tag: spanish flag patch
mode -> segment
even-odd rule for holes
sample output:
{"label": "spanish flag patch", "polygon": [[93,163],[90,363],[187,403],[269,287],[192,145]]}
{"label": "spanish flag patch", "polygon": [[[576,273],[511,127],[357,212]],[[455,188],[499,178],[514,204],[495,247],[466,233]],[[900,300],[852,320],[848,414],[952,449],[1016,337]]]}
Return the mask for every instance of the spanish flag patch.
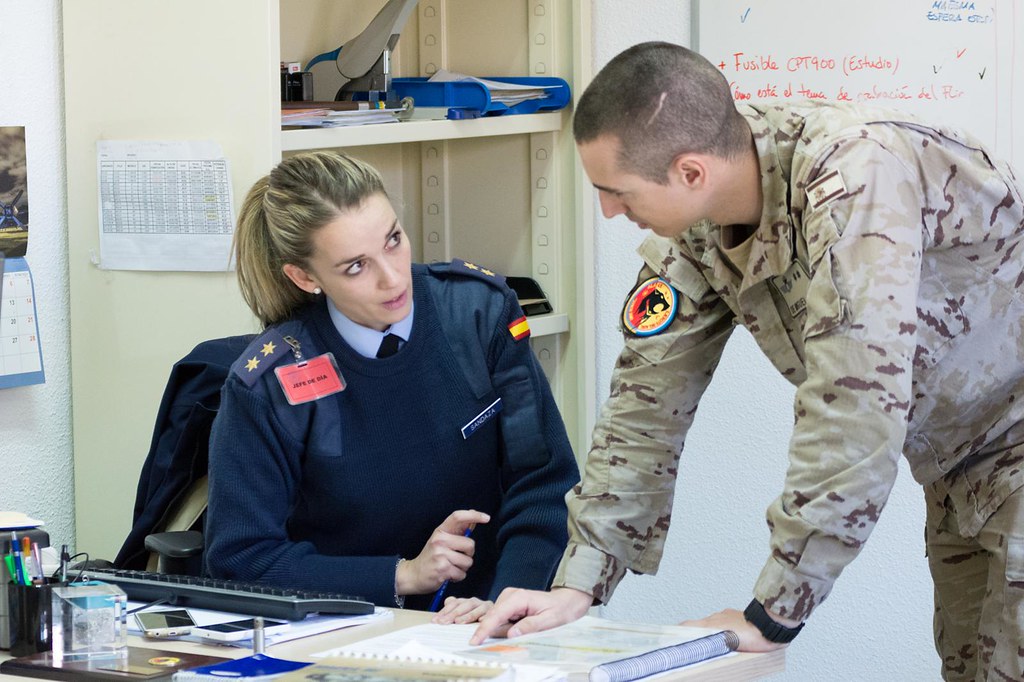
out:
{"label": "spanish flag patch", "polygon": [[522,316],[509,324],[508,328],[515,341],[517,341],[530,336],[530,329],[526,317]]}

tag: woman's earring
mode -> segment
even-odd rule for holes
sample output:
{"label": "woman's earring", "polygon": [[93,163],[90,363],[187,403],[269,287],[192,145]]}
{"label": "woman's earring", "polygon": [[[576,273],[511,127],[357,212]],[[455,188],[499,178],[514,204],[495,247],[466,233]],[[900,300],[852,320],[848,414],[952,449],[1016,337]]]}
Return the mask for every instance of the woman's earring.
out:
{"label": "woman's earring", "polygon": [[316,287],[313,291],[314,295],[319,295],[322,293],[322,289],[320,287]]}

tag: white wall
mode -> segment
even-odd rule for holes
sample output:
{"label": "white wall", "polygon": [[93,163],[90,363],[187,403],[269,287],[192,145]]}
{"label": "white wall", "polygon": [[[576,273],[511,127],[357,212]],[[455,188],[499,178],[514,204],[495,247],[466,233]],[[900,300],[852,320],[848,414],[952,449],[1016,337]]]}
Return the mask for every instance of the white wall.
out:
{"label": "white wall", "polygon": [[67,259],[62,63],[60,43],[59,0],[0,0],[0,126],[24,126],[26,130],[30,216],[29,242],[26,259],[33,274],[46,384],[0,390],[0,510],[20,510],[45,521],[53,544],[74,541],[74,503],[71,423]]}
{"label": "white wall", "polygon": [[[705,615],[724,608],[744,608],[751,598],[752,587],[768,554],[768,536],[763,510],[782,489],[792,417],[791,403],[794,391],[769,364],[742,328],[733,338],[687,440],[680,471],[672,527],[658,576],[627,576],[602,614],[612,618],[668,623]],[[816,612],[787,654],[787,673],[772,679],[799,680],[917,681],[939,679],[938,660],[931,642],[932,591],[924,554],[922,493],[904,465],[886,510],[864,551],[840,578],[832,595]],[[606,221],[597,207],[596,233],[597,385],[600,399],[607,395],[613,363],[622,344],[617,322],[624,298],[634,282],[641,260],[633,252],[643,235],[624,217]],[[690,1],[652,0],[625,3],[614,0],[595,0],[593,12],[595,72],[617,53],[640,41],[661,40],[690,45]]]}

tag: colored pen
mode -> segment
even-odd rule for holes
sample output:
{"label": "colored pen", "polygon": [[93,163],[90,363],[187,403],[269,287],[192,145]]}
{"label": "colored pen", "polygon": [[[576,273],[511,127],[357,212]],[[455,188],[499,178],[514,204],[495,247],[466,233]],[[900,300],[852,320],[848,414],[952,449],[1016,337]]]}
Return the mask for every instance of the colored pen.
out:
{"label": "colored pen", "polygon": [[13,561],[15,566],[15,575],[13,576],[16,583],[20,585],[28,585],[30,581],[26,579],[23,560],[21,554],[20,545],[15,532],[11,531],[11,553],[13,557]]}
{"label": "colored pen", "polygon": [[62,584],[67,582],[67,573],[68,563],[70,559],[70,556],[68,552],[68,548],[66,544],[62,544],[61,549],[59,569],[59,579]]}
{"label": "colored pen", "polygon": [[32,553],[36,566],[38,579],[42,582],[45,582],[45,577],[40,549],[37,542],[32,542]]}
{"label": "colored pen", "polygon": [[5,563],[7,567],[9,575],[11,580],[16,582],[16,576],[17,574],[14,561],[14,557],[12,553],[8,553],[4,555]]}
{"label": "colored pen", "polygon": [[21,552],[23,564],[23,569],[25,574],[26,584],[31,584],[36,572],[34,568],[35,561],[33,556],[31,547],[32,543],[30,538],[24,534],[21,539]]}
{"label": "colored pen", "polygon": [[[428,611],[436,612],[442,603],[443,597],[450,580],[445,580],[438,589]],[[462,535],[469,538],[473,530],[473,527],[467,527]]]}

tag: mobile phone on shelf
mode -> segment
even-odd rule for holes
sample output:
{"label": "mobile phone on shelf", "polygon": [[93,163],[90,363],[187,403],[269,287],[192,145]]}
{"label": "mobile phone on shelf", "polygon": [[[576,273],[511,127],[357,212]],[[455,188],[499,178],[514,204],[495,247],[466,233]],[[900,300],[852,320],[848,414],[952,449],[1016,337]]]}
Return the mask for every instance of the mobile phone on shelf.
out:
{"label": "mobile phone on shelf", "polygon": [[136,621],[144,636],[151,638],[164,638],[188,635],[196,624],[188,611],[184,609],[174,609],[172,610],[139,612],[135,614]]}
{"label": "mobile phone on shelf", "polygon": [[[230,622],[198,626],[192,629],[192,634],[206,640],[221,642],[230,642],[252,637],[255,619],[249,618]],[[264,619],[264,632],[266,636],[288,629],[290,623],[283,621]]]}

